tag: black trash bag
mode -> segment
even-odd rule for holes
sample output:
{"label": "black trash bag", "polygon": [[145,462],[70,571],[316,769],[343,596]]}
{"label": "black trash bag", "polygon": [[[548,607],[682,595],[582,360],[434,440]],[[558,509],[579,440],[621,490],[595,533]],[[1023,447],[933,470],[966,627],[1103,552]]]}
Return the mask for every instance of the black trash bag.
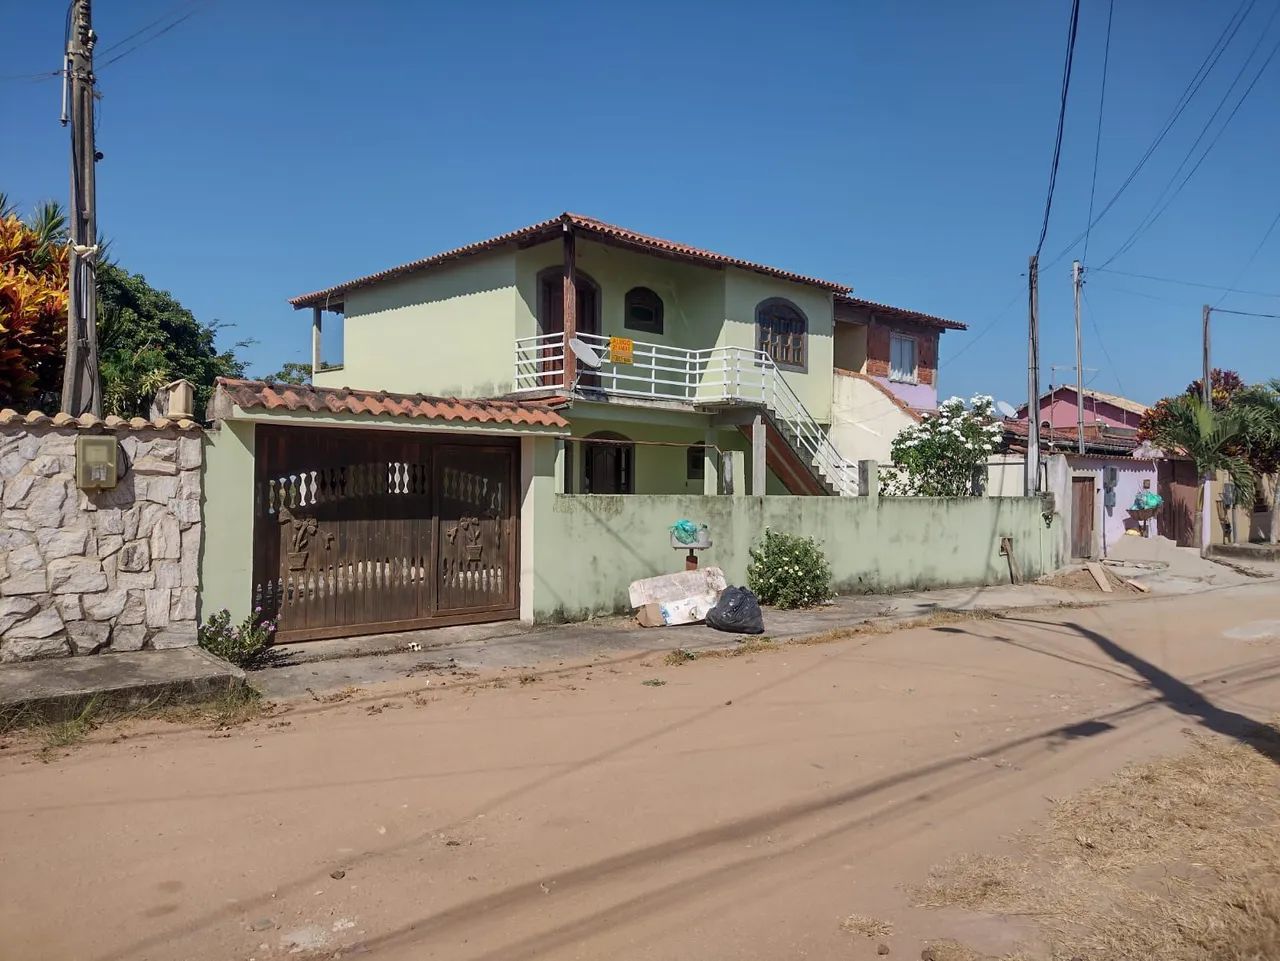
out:
{"label": "black trash bag", "polygon": [[757,597],[752,591],[746,588],[729,586],[720,596],[719,600],[708,612],[705,619],[707,625],[718,630],[732,633],[761,634],[764,630],[763,617]]}

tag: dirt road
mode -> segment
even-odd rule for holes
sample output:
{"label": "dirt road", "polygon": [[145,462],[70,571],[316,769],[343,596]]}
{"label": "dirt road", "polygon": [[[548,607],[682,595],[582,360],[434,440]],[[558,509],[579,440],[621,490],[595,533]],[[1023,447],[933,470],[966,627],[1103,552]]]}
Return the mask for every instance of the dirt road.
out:
{"label": "dirt road", "polygon": [[892,956],[918,957],[923,938],[956,936],[993,951],[1012,946],[1022,932],[1003,923],[910,909],[901,888],[950,855],[998,841],[1042,814],[1049,802],[1135,759],[1178,748],[1186,728],[1227,731],[1274,714],[1280,701],[1280,585],[1268,583],[1195,596],[968,622],[673,666],[651,653],[571,672],[511,678],[507,687],[442,689],[457,678],[419,679],[331,704],[306,703],[221,734],[154,724],[104,732],[50,764],[16,741],[0,754],[0,958],[95,961],[361,956],[382,959],[751,959],[876,957],[876,942],[840,930],[851,913],[893,920]]}

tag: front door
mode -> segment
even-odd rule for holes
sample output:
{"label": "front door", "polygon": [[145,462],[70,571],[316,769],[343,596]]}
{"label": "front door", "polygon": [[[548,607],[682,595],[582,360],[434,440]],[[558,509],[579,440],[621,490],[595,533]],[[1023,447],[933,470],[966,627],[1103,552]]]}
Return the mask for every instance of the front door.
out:
{"label": "front door", "polygon": [[1088,558],[1093,556],[1095,491],[1095,480],[1091,477],[1072,477],[1072,558]]}
{"label": "front door", "polygon": [[1182,460],[1161,460],[1158,465],[1158,491],[1163,499],[1159,528],[1161,534],[1174,540],[1179,547],[1196,546],[1197,507],[1199,482],[1193,462]]}
{"label": "front door", "polygon": [[257,429],[253,603],[278,623],[276,636],[281,642],[365,634],[518,616],[517,445],[511,440],[424,436],[418,433],[262,425]]}
{"label": "front door", "polygon": [[[557,268],[539,273],[539,334],[564,334],[564,292],[563,273]],[[600,290],[591,278],[579,272],[575,279],[577,297],[576,328],[578,333],[600,334]],[[540,352],[541,385],[548,387],[559,387],[561,382],[563,342],[545,344]],[[598,382],[598,378],[588,372],[582,376],[581,382],[589,386]]]}

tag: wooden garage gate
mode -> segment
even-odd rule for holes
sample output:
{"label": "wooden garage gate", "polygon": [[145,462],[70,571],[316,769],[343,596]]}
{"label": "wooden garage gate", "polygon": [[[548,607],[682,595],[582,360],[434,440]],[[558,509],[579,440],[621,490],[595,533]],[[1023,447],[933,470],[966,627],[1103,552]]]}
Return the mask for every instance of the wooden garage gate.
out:
{"label": "wooden garage gate", "polygon": [[278,618],[277,640],[287,642],[505,619],[518,616],[518,440],[421,435],[400,432],[260,425],[256,433],[254,602]]}

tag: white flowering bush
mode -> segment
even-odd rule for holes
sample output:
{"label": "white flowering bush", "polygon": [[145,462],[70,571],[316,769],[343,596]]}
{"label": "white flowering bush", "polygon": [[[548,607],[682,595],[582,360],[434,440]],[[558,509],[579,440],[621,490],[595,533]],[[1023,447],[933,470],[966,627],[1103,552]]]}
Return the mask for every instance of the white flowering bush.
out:
{"label": "white flowering bush", "polygon": [[1003,428],[995,411],[993,397],[977,394],[967,403],[959,397],[951,397],[940,404],[936,413],[927,415],[921,423],[905,429],[895,438],[891,449],[892,465],[881,471],[881,492],[890,496],[922,496],[955,497],[973,493],[974,477],[982,469],[1001,437]]}
{"label": "white flowering bush", "polygon": [[749,550],[748,585],[761,602],[783,608],[807,607],[823,603],[832,597],[830,567],[823,552],[814,539],[779,533],[766,527],[762,540]]}

